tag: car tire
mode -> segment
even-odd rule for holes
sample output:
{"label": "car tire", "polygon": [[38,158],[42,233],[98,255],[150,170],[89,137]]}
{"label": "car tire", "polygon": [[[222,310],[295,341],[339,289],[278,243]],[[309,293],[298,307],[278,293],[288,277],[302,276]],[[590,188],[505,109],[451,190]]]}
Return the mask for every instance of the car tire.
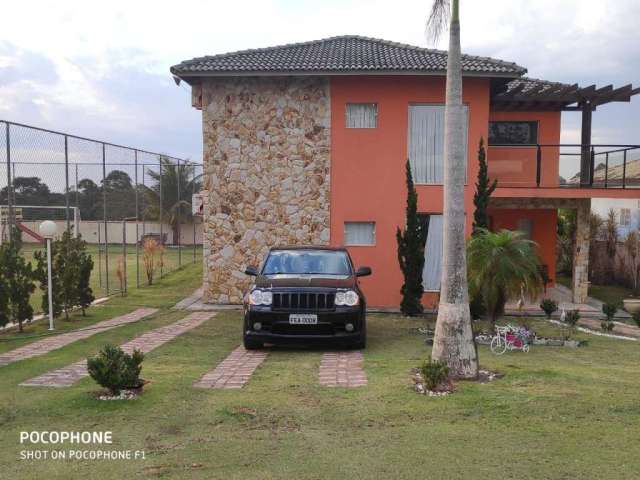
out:
{"label": "car tire", "polygon": [[247,350],[255,350],[263,348],[263,343],[255,341],[250,339],[245,336],[243,339],[244,348]]}
{"label": "car tire", "polygon": [[365,349],[366,347],[366,336],[363,335],[361,338],[352,344],[352,349],[357,350]]}

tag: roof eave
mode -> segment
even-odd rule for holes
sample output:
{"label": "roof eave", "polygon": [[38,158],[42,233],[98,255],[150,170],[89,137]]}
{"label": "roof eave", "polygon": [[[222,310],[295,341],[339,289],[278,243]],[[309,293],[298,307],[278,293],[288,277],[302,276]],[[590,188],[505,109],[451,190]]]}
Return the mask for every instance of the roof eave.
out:
{"label": "roof eave", "polygon": [[[295,70],[287,71],[254,71],[204,72],[181,72],[171,66],[171,73],[175,76],[188,83],[191,84],[196,80],[202,78],[254,77],[312,76],[446,76],[446,70],[346,70],[342,71],[330,70],[299,71]],[[496,78],[515,79],[520,77],[527,71],[518,73],[510,72],[479,72],[467,71],[463,73],[463,77],[484,78]]]}

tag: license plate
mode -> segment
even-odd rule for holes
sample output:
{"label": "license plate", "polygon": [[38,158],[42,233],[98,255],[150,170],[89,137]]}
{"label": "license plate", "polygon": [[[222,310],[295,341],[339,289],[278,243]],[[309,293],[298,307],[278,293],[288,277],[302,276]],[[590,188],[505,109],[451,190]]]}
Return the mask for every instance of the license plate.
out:
{"label": "license plate", "polygon": [[312,325],[318,323],[317,316],[316,314],[290,314],[289,319],[289,324],[296,325]]}

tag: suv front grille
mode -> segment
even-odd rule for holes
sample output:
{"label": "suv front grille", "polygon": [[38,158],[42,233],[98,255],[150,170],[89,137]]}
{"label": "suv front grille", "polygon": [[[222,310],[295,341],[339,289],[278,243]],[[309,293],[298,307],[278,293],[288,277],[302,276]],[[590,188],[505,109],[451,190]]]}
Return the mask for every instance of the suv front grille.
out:
{"label": "suv front grille", "polygon": [[334,310],[335,293],[301,292],[273,292],[272,310]]}

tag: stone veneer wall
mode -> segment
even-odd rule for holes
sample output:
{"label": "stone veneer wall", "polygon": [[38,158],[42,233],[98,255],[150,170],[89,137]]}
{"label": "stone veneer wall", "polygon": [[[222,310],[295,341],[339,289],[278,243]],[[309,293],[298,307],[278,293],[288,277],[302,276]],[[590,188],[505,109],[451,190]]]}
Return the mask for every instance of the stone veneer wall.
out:
{"label": "stone veneer wall", "polygon": [[205,184],[206,194],[204,214],[204,300],[211,303],[240,303],[244,292],[251,280],[243,272],[247,265],[259,265],[270,246],[287,244],[325,244],[329,243],[330,161],[330,99],[328,78],[275,77],[271,78],[236,78],[207,80],[202,86],[202,96]]}

